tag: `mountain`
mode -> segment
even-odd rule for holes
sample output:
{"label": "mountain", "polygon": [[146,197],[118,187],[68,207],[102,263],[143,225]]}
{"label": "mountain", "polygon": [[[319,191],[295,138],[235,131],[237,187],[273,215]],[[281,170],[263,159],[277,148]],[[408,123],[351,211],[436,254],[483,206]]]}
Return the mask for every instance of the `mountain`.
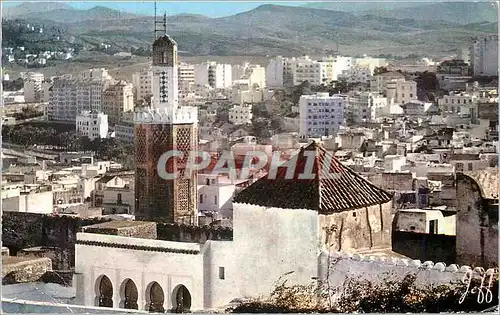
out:
{"label": "mountain", "polygon": [[433,21],[442,21],[458,23],[463,25],[468,24],[484,22],[497,22],[498,18],[498,11],[495,3],[487,1],[480,2],[445,2],[421,5],[415,7],[397,8],[388,11],[380,10],[371,10],[367,12],[386,17],[391,17],[401,19],[409,19]]}
{"label": "mountain", "polygon": [[78,10],[64,3],[45,3],[37,3],[38,6],[33,5],[36,3],[22,3],[17,6],[5,8],[5,12],[4,16],[11,19],[16,18],[21,18],[27,20],[34,20],[38,21],[45,20],[63,23],[68,23],[80,21],[107,20],[114,19],[129,19],[137,17],[138,15],[123,12],[102,6],[97,6],[87,10]]}
{"label": "mountain", "polygon": [[18,5],[10,7],[3,7],[3,17],[11,19],[21,17],[27,18],[26,17],[32,14],[42,13],[59,10],[76,11],[74,8],[67,4],[62,2],[42,2],[44,3],[36,2],[23,2]]}
{"label": "mountain", "polygon": [[412,2],[382,2],[375,0],[370,1],[366,0],[362,2],[313,2],[305,4],[303,7],[310,8],[346,12],[357,14],[362,14],[367,11],[374,10],[388,11],[393,10],[399,8],[406,8],[418,6],[422,4],[416,1]]}
{"label": "mountain", "polygon": [[[168,33],[176,39],[180,50],[195,55],[237,56],[250,55],[260,56],[273,55],[293,56],[307,54],[314,56],[323,54],[327,51],[336,50],[343,54],[356,55],[360,54],[405,56],[412,54],[431,56],[449,55],[459,49],[470,44],[472,37],[487,33],[496,33],[496,27],[492,24],[477,23],[462,25],[467,18],[461,7],[453,12],[462,12],[462,16],[454,15],[454,21],[446,21],[427,19],[415,19],[411,17],[385,15],[371,11],[362,14],[310,8],[285,6],[266,4],[249,11],[226,17],[214,18],[198,15],[183,14],[168,17]],[[115,51],[129,51],[131,47],[144,47],[149,48],[153,40],[153,17],[125,14],[108,8],[99,7],[88,10],[73,10],[71,14],[62,9],[36,14],[28,13],[29,21],[37,21],[43,24],[51,23],[65,30],[66,34],[75,37],[77,42],[89,45],[98,46],[102,43],[110,44]]]}

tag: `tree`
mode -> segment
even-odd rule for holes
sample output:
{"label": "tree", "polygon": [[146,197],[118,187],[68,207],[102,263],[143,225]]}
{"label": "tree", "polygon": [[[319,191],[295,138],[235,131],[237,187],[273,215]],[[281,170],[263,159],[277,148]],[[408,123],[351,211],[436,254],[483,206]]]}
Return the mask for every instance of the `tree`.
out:
{"label": "tree", "polygon": [[373,76],[374,75],[376,75],[389,72],[387,68],[388,67],[376,67],[374,70]]}

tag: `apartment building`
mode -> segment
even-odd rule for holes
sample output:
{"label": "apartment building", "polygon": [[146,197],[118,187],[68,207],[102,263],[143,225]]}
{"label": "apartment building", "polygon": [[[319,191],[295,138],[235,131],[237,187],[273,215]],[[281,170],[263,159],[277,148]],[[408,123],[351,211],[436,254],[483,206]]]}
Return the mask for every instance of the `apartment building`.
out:
{"label": "apartment building", "polygon": [[278,56],[268,62],[269,63],[266,68],[266,85],[271,89],[283,89],[284,85],[284,73],[285,61],[282,56]]}
{"label": "apartment building", "polygon": [[124,113],[122,120],[115,125],[115,138],[120,141],[122,141],[128,143],[133,143],[134,135],[134,128],[133,113]]}
{"label": "apartment building", "polygon": [[352,68],[345,70],[344,69],[340,75],[339,74],[339,79],[344,79],[349,83],[360,83],[365,84],[370,83],[371,73],[371,71],[369,67],[361,66],[353,66]]}
{"label": "apartment building", "polygon": [[353,123],[374,122],[380,117],[381,110],[389,104],[387,98],[377,93],[365,92],[351,92],[348,96],[346,100],[346,108],[348,112],[352,115]]}
{"label": "apartment building", "polygon": [[365,56],[361,58],[354,58],[352,62],[353,62],[353,66],[364,68],[368,68],[370,72],[370,75],[373,75],[375,68],[387,66],[388,63],[387,63],[386,59],[382,58],[376,58]]}
{"label": "apartment building", "polygon": [[232,86],[232,72],[230,64],[218,64],[215,62],[204,62],[204,63],[195,65],[194,73],[195,77],[195,85],[208,85],[216,89],[224,89]]}
{"label": "apartment building", "polygon": [[234,105],[229,111],[229,122],[235,125],[251,124],[252,120],[252,105],[250,104],[244,104],[242,105]]}
{"label": "apartment building", "polygon": [[115,124],[121,121],[125,112],[134,111],[134,88],[132,84],[125,81],[120,81],[115,84],[110,85],[103,93],[103,111],[108,117],[108,122],[111,124]]}
{"label": "apartment building", "polygon": [[471,57],[471,66],[473,75],[478,76],[498,76],[498,35],[489,35],[475,38],[472,45],[470,53]]}
{"label": "apartment building", "polygon": [[327,93],[318,93],[315,95],[302,95],[299,102],[300,127],[299,132],[300,137],[305,138],[321,137],[322,136],[334,135],[344,123],[345,99],[342,97],[337,95],[331,96]]}
{"label": "apartment building", "polygon": [[142,100],[147,98],[152,95],[152,83],[153,73],[151,69],[145,69],[132,75],[132,82],[135,92],[135,100]]}
{"label": "apartment building", "polygon": [[386,85],[388,82],[401,81],[405,81],[405,79],[404,75],[398,72],[392,71],[394,72],[388,72],[372,76],[370,80],[370,91],[373,92],[379,93],[386,94]]}
{"label": "apartment building", "polygon": [[409,81],[397,79],[387,82],[385,88],[385,92],[388,99],[392,99],[394,103],[399,104],[405,104],[418,99],[417,94],[417,83],[414,81]]}
{"label": "apartment building", "polygon": [[32,72],[28,72],[23,75],[23,80],[24,98],[26,103],[42,102],[43,95],[43,90],[42,85],[44,81],[44,75],[41,73]]}
{"label": "apartment building", "polygon": [[95,111],[102,112],[103,108],[102,103],[102,93],[109,85],[111,81],[91,78],[73,78],[70,76],[62,76],[54,79],[53,85],[50,92],[50,99],[48,104],[45,109],[45,114],[48,120],[63,121],[69,121],[74,122],[77,115],[83,111]]}
{"label": "apartment building", "polygon": [[78,135],[87,137],[91,140],[98,138],[107,138],[108,132],[108,117],[106,114],[95,111],[84,111],[80,114],[76,116],[76,131]]}
{"label": "apartment building", "polygon": [[232,81],[241,79],[244,76],[247,69],[250,65],[250,63],[246,62],[243,63],[239,65],[232,65],[232,78],[234,80]]}
{"label": "apartment building", "polygon": [[182,93],[186,93],[186,92],[191,90],[191,88],[195,83],[195,66],[187,63],[181,62],[178,67],[178,72],[179,90]]}

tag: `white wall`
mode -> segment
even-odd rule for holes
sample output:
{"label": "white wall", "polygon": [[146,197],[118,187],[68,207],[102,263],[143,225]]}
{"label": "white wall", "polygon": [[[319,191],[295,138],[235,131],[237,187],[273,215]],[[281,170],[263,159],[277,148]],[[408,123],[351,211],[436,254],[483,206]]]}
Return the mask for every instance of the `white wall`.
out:
{"label": "white wall", "polygon": [[[80,286],[81,290],[77,290],[77,299],[86,306],[96,306],[95,298],[98,288],[97,282],[101,275],[106,275],[112,282],[114,295],[113,300],[115,308],[119,307],[122,300],[119,289],[126,279],[132,279],[137,287],[139,310],[146,310],[146,289],[154,280],[162,287],[165,297],[164,309],[168,310],[172,309],[172,294],[177,286],[183,284],[189,291],[191,296],[192,310],[202,310],[204,305],[203,276],[203,254],[183,254],[104,247],[76,244],[75,261],[76,273],[83,273],[80,279]],[[118,244],[130,244],[166,248],[190,250],[200,250],[200,245],[192,243],[185,243],[143,239],[88,233],[77,233],[77,241],[95,241]]]}
{"label": "white wall", "polygon": [[235,203],[233,207],[233,235],[234,243],[233,266],[238,275],[239,286],[234,288],[234,294],[239,297],[256,297],[269,294],[273,287],[274,282],[281,276],[290,271],[295,271],[289,276],[290,284],[299,283],[308,283],[312,277],[317,276],[317,250],[319,233],[318,228],[318,212],[309,210],[269,208]]}

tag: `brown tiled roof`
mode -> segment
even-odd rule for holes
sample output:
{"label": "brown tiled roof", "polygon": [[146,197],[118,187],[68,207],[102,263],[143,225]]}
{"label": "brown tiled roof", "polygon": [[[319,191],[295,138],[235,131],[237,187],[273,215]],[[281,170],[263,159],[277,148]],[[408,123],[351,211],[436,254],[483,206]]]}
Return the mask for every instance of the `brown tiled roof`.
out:
{"label": "brown tiled roof", "polygon": [[[298,154],[287,162],[283,167],[279,167],[274,179],[269,178],[269,173],[235,196],[234,203],[243,203],[261,206],[294,209],[304,209],[315,210],[323,214],[346,211],[388,202],[393,198],[391,194],[377,187],[357,174],[350,168],[341,164],[334,156],[320,145],[314,142],[302,148]],[[314,157],[312,169],[313,178],[305,179],[301,176],[304,172],[305,167],[309,167],[308,157]],[[286,176],[288,165],[296,165],[294,172],[290,176]]]}

